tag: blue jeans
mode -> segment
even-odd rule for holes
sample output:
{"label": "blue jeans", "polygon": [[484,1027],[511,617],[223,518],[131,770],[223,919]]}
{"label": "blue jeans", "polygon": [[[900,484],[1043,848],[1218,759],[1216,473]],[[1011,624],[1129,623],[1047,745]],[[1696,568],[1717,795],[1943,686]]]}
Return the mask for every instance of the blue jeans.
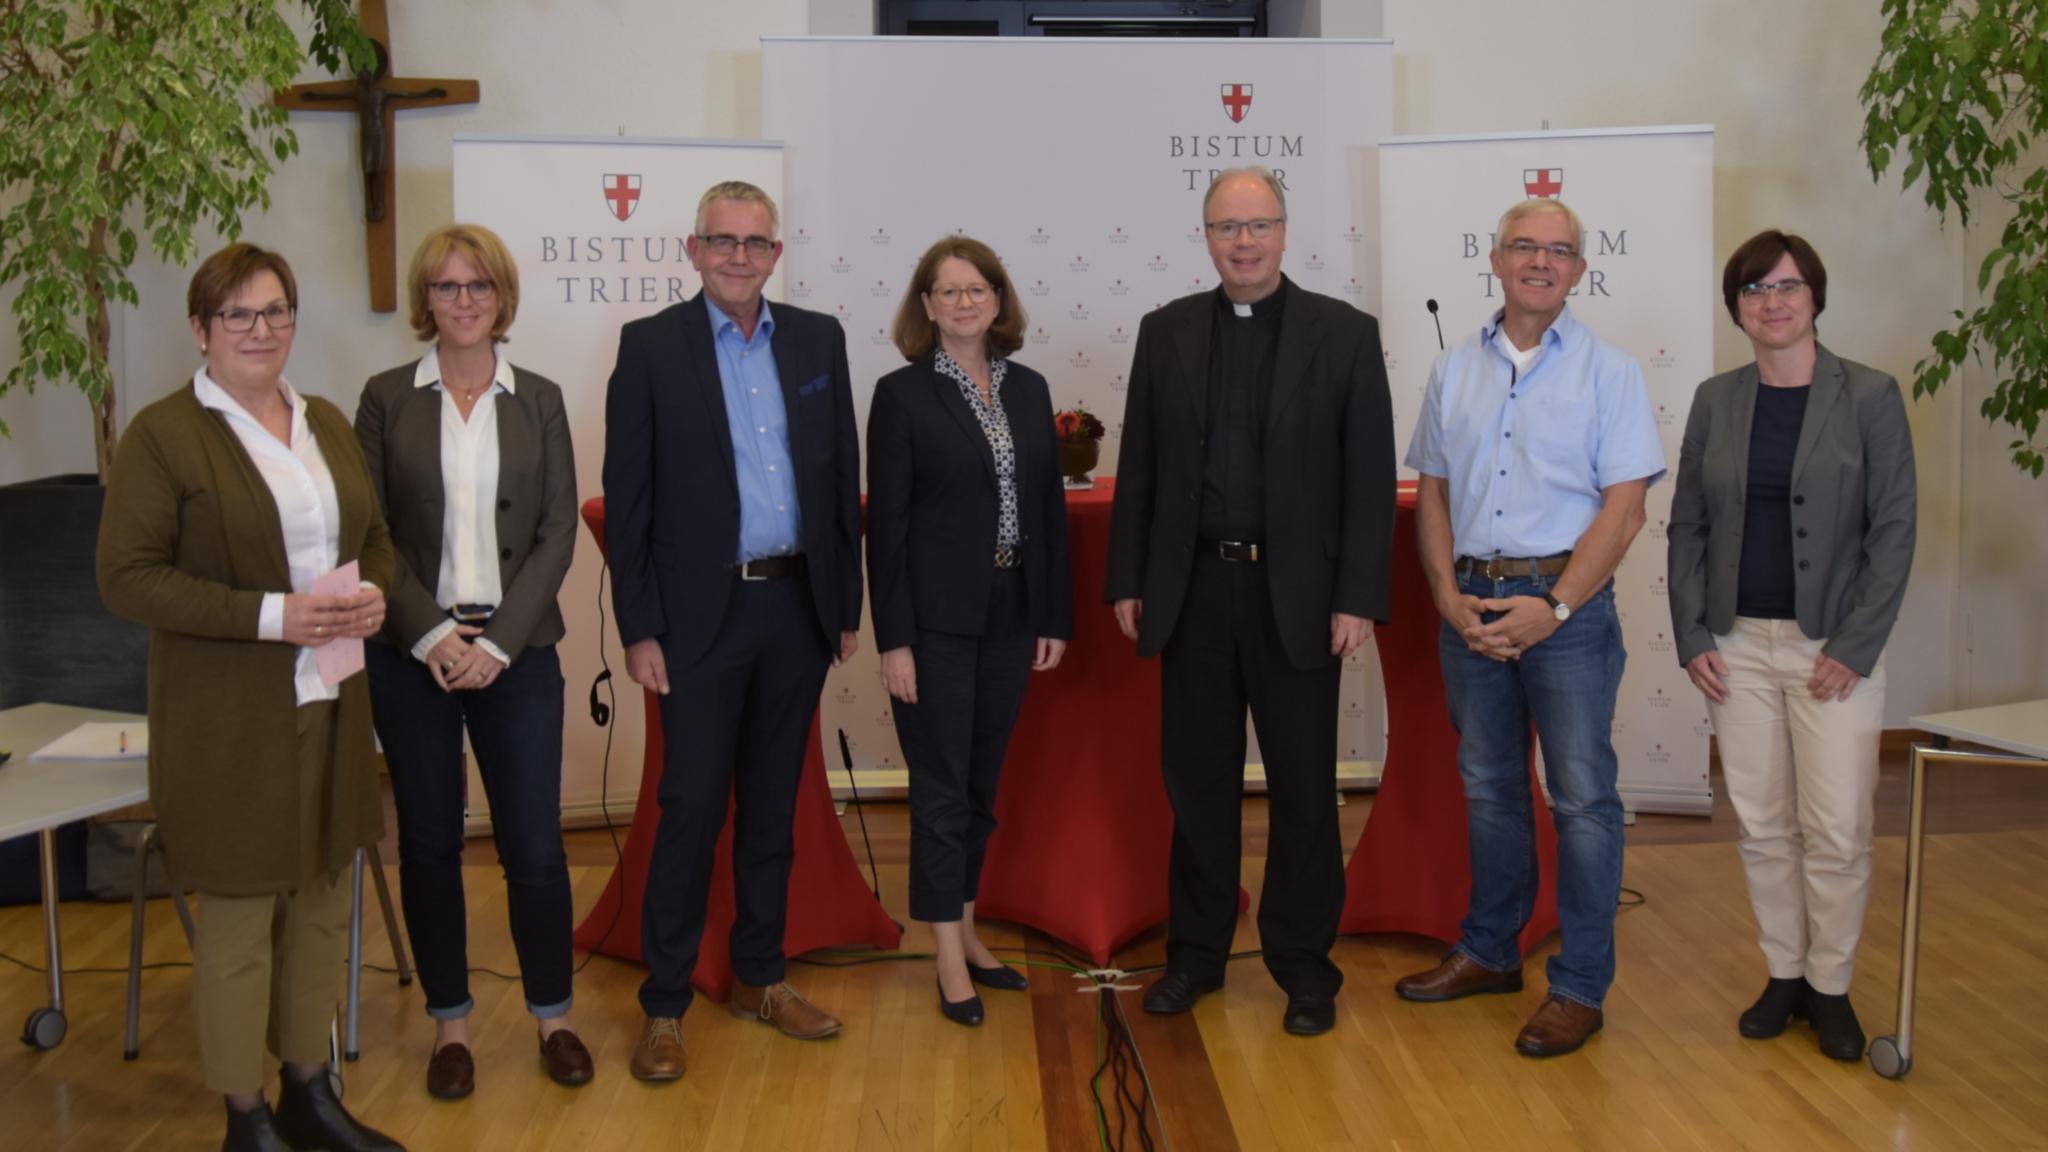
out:
{"label": "blue jeans", "polygon": [[[1539,881],[1534,839],[1532,790],[1528,777],[1531,724],[1542,748],[1558,841],[1557,897],[1563,942],[1547,969],[1551,994],[1599,1008],[1612,981],[1615,965],[1614,922],[1622,871],[1624,813],[1617,789],[1618,764],[1610,733],[1626,656],[1611,581],[1551,635],[1513,661],[1499,662],[1474,652],[1446,623],[1440,633],[1440,654],[1450,716],[1460,736],[1458,760],[1468,806],[1471,898],[1456,949],[1486,968],[1504,972],[1520,965],[1518,934],[1533,912]],[[1491,581],[1477,576],[1461,579],[1462,592],[1487,599],[1543,595],[1552,580],[1533,576]]]}

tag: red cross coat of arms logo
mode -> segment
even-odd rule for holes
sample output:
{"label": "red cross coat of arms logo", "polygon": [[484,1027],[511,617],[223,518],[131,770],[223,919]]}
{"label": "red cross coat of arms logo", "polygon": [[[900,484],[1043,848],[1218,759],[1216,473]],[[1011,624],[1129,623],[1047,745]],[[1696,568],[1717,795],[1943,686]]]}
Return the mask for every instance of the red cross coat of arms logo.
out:
{"label": "red cross coat of arms logo", "polygon": [[629,220],[636,210],[641,194],[642,177],[638,174],[624,174],[606,173],[603,178],[603,195],[612,214],[621,222]]}
{"label": "red cross coat of arms logo", "polygon": [[1253,97],[1253,84],[1222,84],[1220,98],[1227,115],[1233,123],[1242,123],[1249,111]]}
{"label": "red cross coat of arms logo", "polygon": [[1559,168],[1523,169],[1523,180],[1526,196],[1530,198],[1558,198],[1562,190],[1563,170]]}

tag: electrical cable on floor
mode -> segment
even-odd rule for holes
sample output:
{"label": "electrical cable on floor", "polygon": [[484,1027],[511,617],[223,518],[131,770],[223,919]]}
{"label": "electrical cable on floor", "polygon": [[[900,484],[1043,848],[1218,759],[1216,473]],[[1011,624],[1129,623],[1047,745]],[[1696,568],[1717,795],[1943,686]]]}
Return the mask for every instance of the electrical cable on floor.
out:
{"label": "electrical cable on floor", "polygon": [[852,805],[856,812],[870,869],[872,890],[878,904],[881,899],[878,871],[864,815],[864,806],[859,796],[849,741],[843,728],[836,729],[843,764],[849,783]]}
{"label": "electrical cable on floor", "polygon": [[[621,918],[625,899],[625,887],[623,871],[623,854],[616,827],[609,813],[609,771],[615,727],[613,723],[617,706],[616,692],[605,651],[605,618],[604,598],[607,585],[608,562],[607,558],[601,562],[596,601],[598,620],[598,652],[602,671],[592,684],[589,701],[592,720],[605,729],[606,737],[601,769],[600,812],[615,853],[615,876],[618,880],[617,897],[611,918],[603,934],[572,971],[572,976],[580,974],[609,941]],[[601,705],[596,698],[599,685],[604,688],[609,702]]]}

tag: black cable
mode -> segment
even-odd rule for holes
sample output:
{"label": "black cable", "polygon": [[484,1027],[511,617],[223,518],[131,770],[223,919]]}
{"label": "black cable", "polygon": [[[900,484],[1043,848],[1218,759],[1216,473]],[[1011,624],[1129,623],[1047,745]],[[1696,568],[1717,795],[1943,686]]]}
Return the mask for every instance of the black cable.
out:
{"label": "black cable", "polygon": [[837,728],[837,736],[843,763],[849,782],[852,804],[856,811],[870,868],[873,892],[877,902],[881,901],[878,872],[864,816],[864,806],[859,797],[849,742],[843,728]]}
{"label": "black cable", "polygon": [[[1623,898],[1618,900],[1617,909],[1623,909],[1642,906],[1647,902],[1646,896],[1638,890],[1624,886],[1620,890]],[[1625,898],[1630,896],[1634,896],[1633,901]]]}
{"label": "black cable", "polygon": [[[591,688],[593,720],[605,729],[606,737],[601,769],[600,812],[615,853],[615,875],[618,879],[617,897],[611,919],[604,933],[572,971],[572,977],[580,974],[609,941],[621,918],[625,896],[625,881],[623,873],[623,854],[616,827],[609,813],[609,770],[615,726],[612,722],[617,710],[616,692],[605,651],[605,618],[604,597],[607,584],[608,562],[608,557],[601,562],[596,601],[598,620],[598,650],[602,672]],[[599,684],[604,686],[610,704],[600,711],[595,702],[596,691]]]}
{"label": "black cable", "polygon": [[[126,965],[118,967],[92,967],[63,969],[63,975],[127,975],[130,970]],[[36,974],[45,975],[49,972],[47,967],[25,961],[5,952],[0,952],[0,959]],[[190,960],[153,962],[142,964],[139,968],[144,971],[177,968],[190,968],[193,964]]]}

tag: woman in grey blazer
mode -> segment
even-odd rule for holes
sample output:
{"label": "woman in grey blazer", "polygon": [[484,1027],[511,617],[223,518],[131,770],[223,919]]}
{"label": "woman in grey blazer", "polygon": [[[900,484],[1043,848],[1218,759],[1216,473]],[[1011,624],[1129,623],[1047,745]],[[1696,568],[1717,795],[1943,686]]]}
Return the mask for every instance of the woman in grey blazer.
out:
{"label": "woman in grey blazer", "polygon": [[1717,737],[1725,787],[1742,826],[1740,847],[1770,978],[1762,995],[1738,1020],[1742,1036],[1777,1037],[1795,1016],[1812,1021],[1823,1054],[1846,1061],[1861,1057],[1865,1040],[1847,995],[1870,887],[1873,803],[1883,711],[1885,645],[1901,605],[1915,546],[1916,484],[1909,425],[1897,382],[1881,372],[1837,357],[1817,342],[1814,323],[1826,304],[1826,272],[1815,250],[1800,237],[1773,230],[1752,237],[1732,254],[1722,276],[1726,310],[1751,341],[1756,360],[1699,386],[1687,421],[1668,534],[1669,598],[1679,659],[1706,700]]}
{"label": "woman in grey blazer", "polygon": [[475,1083],[466,1026],[470,1000],[462,874],[465,727],[483,781],[508,891],[508,912],[528,1008],[538,1020],[541,1059],[551,1079],[574,1086],[592,1078],[591,1058],[566,1020],[571,1003],[572,903],[560,828],[564,685],[554,646],[565,632],[556,597],[572,559],[577,509],[572,445],[560,388],[499,354],[519,302],[516,266],[499,238],[482,227],[455,224],[430,233],[413,257],[409,277],[412,325],[433,346],[421,360],[374,376],[364,388],[355,424],[398,555],[387,623],[366,654],[375,725],[389,763],[397,817],[405,918],[437,1036],[427,1070],[427,1090],[442,1099],[466,1097]]}

